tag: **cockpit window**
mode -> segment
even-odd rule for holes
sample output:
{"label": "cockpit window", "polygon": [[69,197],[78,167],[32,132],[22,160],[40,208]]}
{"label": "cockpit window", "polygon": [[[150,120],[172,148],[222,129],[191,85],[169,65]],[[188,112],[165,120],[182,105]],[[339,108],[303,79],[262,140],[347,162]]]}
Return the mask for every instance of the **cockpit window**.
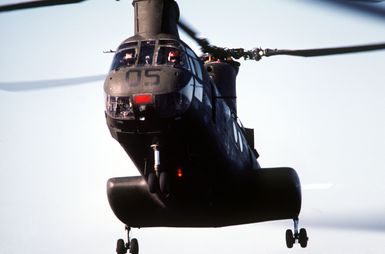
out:
{"label": "cockpit window", "polygon": [[181,46],[180,42],[179,42],[175,40],[159,40],[159,45],[164,45],[177,47],[181,47]]}
{"label": "cockpit window", "polygon": [[181,67],[189,69],[184,47],[179,41],[170,39],[168,40],[159,40],[159,46],[156,63],[159,65],[172,65],[177,67]]}
{"label": "cockpit window", "polygon": [[139,58],[138,65],[150,65],[153,63],[153,59],[155,46],[155,41],[142,41],[141,44]]}
{"label": "cockpit window", "polygon": [[135,65],[135,64],[137,57],[136,48],[130,48],[121,51],[116,54],[111,68],[112,70],[116,70],[123,67],[127,67]]}
{"label": "cockpit window", "polygon": [[126,48],[132,48],[137,46],[138,44],[138,42],[136,41],[134,42],[129,42],[121,44],[118,49],[119,50]]}
{"label": "cockpit window", "polygon": [[157,65],[169,65],[175,67],[180,67],[188,69],[194,68],[192,64],[190,67],[184,45],[179,40],[165,39],[157,41],[155,40],[135,41],[131,41],[122,43],[117,50],[112,64],[111,69],[116,71],[124,67],[144,66],[156,64]]}
{"label": "cockpit window", "polygon": [[172,65],[181,66],[187,68],[188,68],[188,66],[186,58],[185,53],[178,48],[172,47],[160,47],[158,52],[157,63],[159,65]]}
{"label": "cockpit window", "polygon": [[122,57],[120,61],[122,65],[130,66],[135,64],[136,58],[136,50],[134,49],[130,49],[122,51]]}

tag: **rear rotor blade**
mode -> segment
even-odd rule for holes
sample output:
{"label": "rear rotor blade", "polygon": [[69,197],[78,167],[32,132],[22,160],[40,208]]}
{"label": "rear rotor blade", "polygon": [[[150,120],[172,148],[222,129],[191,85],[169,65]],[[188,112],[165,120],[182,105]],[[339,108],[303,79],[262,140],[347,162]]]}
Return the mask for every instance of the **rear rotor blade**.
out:
{"label": "rear rotor blade", "polygon": [[326,4],[332,6],[339,7],[344,10],[347,10],[352,11],[358,14],[362,14],[367,16],[372,17],[378,18],[383,20],[385,17],[385,8],[383,4],[380,3],[385,1],[377,0],[349,0],[351,1],[345,0],[314,0],[311,2],[314,2],[318,4]]}
{"label": "rear rotor blade", "polygon": [[282,50],[278,49],[266,49],[260,54],[267,57],[277,55],[286,55],[306,57],[312,57],[332,55],[341,54],[354,53],[372,51],[385,49],[385,43],[379,43],[377,44],[373,44],[353,46],[341,47],[322,48],[316,49],[289,50],[283,49]]}
{"label": "rear rotor blade", "polygon": [[342,54],[364,52],[385,49],[385,43],[370,44],[364,45],[353,46],[339,47],[321,48],[311,49],[289,50],[285,49],[264,49],[258,48],[251,50],[246,50],[242,48],[234,48],[232,49],[210,45],[207,39],[198,38],[196,32],[183,22],[179,20],[179,27],[188,35],[199,44],[203,53],[208,53],[218,59],[223,60],[227,59],[230,57],[237,59],[243,58],[246,60],[254,60],[259,61],[263,56],[267,57],[277,55],[286,55],[306,57],[312,57],[333,55]]}
{"label": "rear rotor blade", "polygon": [[36,1],[26,1],[18,3],[12,4],[4,4],[0,5],[0,12],[4,12],[18,10],[34,8],[50,6],[59,5],[70,4],[77,3],[85,1],[86,0],[40,0]]}

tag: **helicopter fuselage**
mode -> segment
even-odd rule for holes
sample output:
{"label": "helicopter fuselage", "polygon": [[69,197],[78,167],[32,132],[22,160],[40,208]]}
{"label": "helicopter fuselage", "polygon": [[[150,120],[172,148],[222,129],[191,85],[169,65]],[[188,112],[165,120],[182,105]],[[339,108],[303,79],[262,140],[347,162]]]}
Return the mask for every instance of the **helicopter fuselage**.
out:
{"label": "helicopter fuselage", "polygon": [[[299,180],[294,170],[282,167],[283,177],[276,177],[284,182],[279,193],[275,190],[266,187],[266,182],[260,183],[265,170],[261,170],[257,159],[258,155],[253,146],[253,132],[241,125],[236,114],[235,94],[224,95],[222,91],[231,91],[228,86],[235,86],[236,71],[233,63],[217,62],[203,63],[187,45],[175,38],[160,36],[152,39],[130,38],[123,42],[116,53],[110,72],[105,82],[107,124],[113,137],[119,142],[135,164],[149,189],[145,197],[152,195],[157,201],[155,207],[161,212],[145,216],[142,208],[147,206],[143,200],[134,206],[122,203],[122,194],[129,201],[129,189],[135,184],[139,189],[137,179],[126,179],[126,185],[120,185],[121,179],[109,181],[109,198],[111,206],[118,217],[128,225],[141,227],[150,226],[222,226],[276,219],[293,218],[298,215],[301,202]],[[210,216],[205,220],[201,218],[213,211],[222,211],[215,215],[227,214],[215,224]],[[229,218],[234,205],[238,207],[243,216],[237,216],[235,220]],[[287,200],[287,205],[278,209],[283,203],[278,200]],[[167,207],[166,216],[160,207]],[[188,217],[179,218],[180,213]],[[191,210],[195,213],[187,216]],[[265,202],[272,199],[274,203]]]}
{"label": "helicopter fuselage", "polygon": [[[147,177],[153,170],[154,160],[152,145],[159,145],[160,165],[159,172],[168,172],[171,190],[175,195],[189,195],[193,193],[199,200],[202,196],[200,192],[208,193],[212,187],[210,183],[212,178],[231,179],[233,174],[242,174],[259,168],[255,153],[248,145],[244,135],[244,131],[238,123],[237,118],[223,99],[218,99],[220,95],[214,83],[207,73],[200,59],[184,44],[176,40],[166,39],[133,42],[126,42],[121,45],[140,45],[146,47],[150,45],[154,49],[153,53],[140,47],[135,49],[139,54],[130,66],[113,67],[106,80],[105,87],[107,108],[106,113],[109,128],[113,136],[124,148],[136,165],[143,177]],[[169,51],[177,49],[180,55],[177,63],[168,63],[162,62],[162,51]],[[148,63],[139,63],[147,56],[141,56],[142,51],[149,55],[152,61]],[[190,192],[189,186],[199,186],[199,191]],[[188,189],[185,193],[177,188]],[[121,52],[128,50],[122,47]]]}

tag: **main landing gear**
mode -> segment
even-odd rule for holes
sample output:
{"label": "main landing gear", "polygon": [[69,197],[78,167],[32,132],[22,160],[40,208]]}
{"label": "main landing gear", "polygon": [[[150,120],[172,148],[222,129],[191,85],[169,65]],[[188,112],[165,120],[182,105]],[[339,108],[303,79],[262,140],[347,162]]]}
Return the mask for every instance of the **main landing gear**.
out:
{"label": "main landing gear", "polygon": [[298,241],[298,242],[302,248],[303,248],[307,247],[308,239],[309,239],[307,235],[306,229],[302,228],[298,231],[298,218],[297,218],[295,219],[294,220],[294,234],[293,231],[291,229],[287,229],[286,232],[286,244],[288,248],[292,248],[297,239]]}
{"label": "main landing gear", "polygon": [[131,228],[127,226],[125,228],[127,231],[127,243],[125,243],[123,239],[119,239],[117,240],[116,253],[119,254],[126,254],[129,249],[129,253],[134,254],[138,254],[139,252],[139,247],[138,240],[135,238],[134,238],[130,240],[130,232]]}

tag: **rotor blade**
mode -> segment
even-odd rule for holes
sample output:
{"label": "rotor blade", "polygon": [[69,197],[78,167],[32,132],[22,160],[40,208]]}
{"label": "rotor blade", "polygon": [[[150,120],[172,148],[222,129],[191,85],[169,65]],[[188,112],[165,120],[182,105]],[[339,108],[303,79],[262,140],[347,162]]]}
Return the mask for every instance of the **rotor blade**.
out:
{"label": "rotor blade", "polygon": [[195,31],[192,29],[185,23],[180,20],[179,20],[178,24],[181,29],[194,40],[196,41],[201,48],[201,50],[205,53],[211,53],[216,47],[210,45],[209,41],[207,39],[203,38],[198,38]]}
{"label": "rotor blade", "polygon": [[0,90],[8,91],[12,92],[21,91],[28,91],[60,87],[77,85],[87,83],[98,81],[101,81],[105,79],[106,75],[96,75],[92,76],[80,77],[74,78],[62,79],[50,80],[30,81],[8,82],[0,82]]}
{"label": "rotor blade", "polygon": [[316,2],[319,4],[326,4],[331,5],[342,8],[345,10],[354,11],[352,12],[364,14],[369,16],[378,18],[385,19],[385,9],[384,5],[379,4],[384,1],[377,1],[371,0],[373,1],[365,0],[349,0],[351,1],[345,0],[317,0],[312,2]]}
{"label": "rotor blade", "polygon": [[341,54],[354,53],[372,51],[385,49],[385,43],[379,43],[377,44],[372,44],[355,46],[339,47],[326,48],[312,49],[293,50],[267,49],[263,50],[261,55],[267,57],[277,55],[286,55],[306,57],[310,57],[323,56]]}
{"label": "rotor blade", "polygon": [[199,40],[199,38],[197,38],[196,32],[190,28],[187,24],[180,20],[178,22],[179,27],[188,35],[196,41],[198,42]]}
{"label": "rotor blade", "polygon": [[0,7],[0,12],[4,12],[18,10],[34,8],[57,5],[72,4],[77,3],[85,1],[86,0],[38,0],[36,1],[26,1],[18,3],[12,4],[1,4]]}
{"label": "rotor blade", "polygon": [[246,61],[247,59],[254,60],[260,60],[263,55],[267,57],[277,55],[286,55],[306,57],[311,57],[332,55],[363,52],[385,49],[385,43],[370,44],[364,45],[353,46],[339,47],[323,48],[309,49],[293,50],[281,49],[264,49],[244,50],[243,48],[231,49],[210,45],[207,39],[198,38],[195,31],[183,22],[179,21],[178,25],[183,31],[199,44],[203,53],[208,53],[214,56],[218,59],[225,59],[230,56],[236,59],[243,57]]}

